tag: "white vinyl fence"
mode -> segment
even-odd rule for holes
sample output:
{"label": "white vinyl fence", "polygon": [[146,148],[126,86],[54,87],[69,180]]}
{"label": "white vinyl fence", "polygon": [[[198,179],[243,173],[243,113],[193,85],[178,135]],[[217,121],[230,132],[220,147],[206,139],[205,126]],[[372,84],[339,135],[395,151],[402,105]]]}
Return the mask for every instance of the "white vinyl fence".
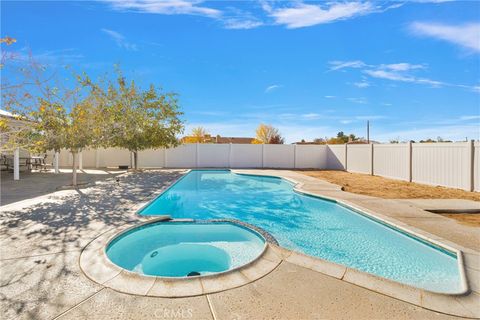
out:
{"label": "white vinyl fence", "polygon": [[476,191],[480,192],[480,142],[475,142],[474,145],[474,157],[473,155],[474,169],[473,179],[474,181],[473,183],[474,187],[474,191]]}
{"label": "white vinyl fence", "polygon": [[[427,184],[444,186],[470,190],[480,191],[480,142],[466,142],[464,143],[426,143],[343,145],[271,145],[241,144],[186,144],[175,148],[140,151],[138,158],[140,168],[302,168],[344,170]],[[108,149],[84,150],[81,154],[81,164],[83,168],[117,167],[121,165],[132,165],[132,154],[126,150],[110,148]],[[58,164],[64,167],[72,165],[72,155],[65,151],[61,151]]]}
{"label": "white vinyl fence", "polygon": [[373,173],[380,176],[397,179],[411,181],[410,168],[410,144],[381,144],[379,145],[374,145],[373,168]]}
{"label": "white vinyl fence", "polygon": [[373,170],[372,166],[374,161],[372,152],[373,144],[367,144],[363,145],[347,145],[347,170],[352,172],[373,174]]}

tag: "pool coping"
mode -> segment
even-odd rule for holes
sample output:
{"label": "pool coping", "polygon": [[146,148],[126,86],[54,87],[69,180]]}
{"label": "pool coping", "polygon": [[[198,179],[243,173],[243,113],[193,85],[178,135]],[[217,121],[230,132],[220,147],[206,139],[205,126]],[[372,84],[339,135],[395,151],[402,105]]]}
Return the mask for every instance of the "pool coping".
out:
{"label": "pool coping", "polygon": [[[323,195],[318,190],[310,191],[303,189],[306,183],[298,181],[291,177],[282,176],[282,171],[278,170],[275,174],[258,172],[257,170],[248,170],[253,172],[246,172],[247,170],[237,170],[233,169],[232,173],[247,175],[265,176],[284,179],[293,185],[293,190],[299,193],[334,202],[378,222],[419,239],[433,244],[456,254],[457,256],[459,272],[463,288],[461,292],[452,294],[432,291],[418,288],[335,263],[281,247],[278,249],[290,252],[286,261],[329,275],[364,288],[402,300],[427,309],[453,315],[474,318],[480,318],[480,309],[478,305],[480,298],[480,293],[471,290],[465,270],[466,264],[462,250],[456,247],[457,245],[447,240],[401,222],[392,217],[388,217],[345,200]],[[470,269],[477,273],[476,278],[480,279],[480,272],[474,269]],[[339,276],[342,266],[345,271],[340,278]]]}
{"label": "pool coping", "polygon": [[[216,280],[220,283],[207,285],[207,288],[218,288],[212,292],[200,290],[198,286],[187,284],[189,277],[181,282],[183,289],[177,286],[179,291],[171,290],[174,294],[168,297],[182,297],[202,295],[231,289],[242,286],[259,279],[271,272],[283,261],[295,264],[369,290],[431,310],[447,314],[472,318],[480,318],[480,309],[477,304],[480,299],[480,292],[468,286],[468,279],[465,272],[468,262],[464,258],[461,246],[392,218],[362,207],[349,201],[323,195],[321,190],[308,191],[304,189],[305,183],[284,175],[285,172],[296,173],[288,170],[277,170],[273,173],[266,170],[215,168],[207,168],[203,170],[228,170],[236,174],[272,177],[282,179],[292,184],[295,192],[334,202],[376,221],[420,240],[427,242],[456,254],[458,259],[459,271],[463,287],[462,292],[451,294],[435,292],[414,287],[318,258],[310,256],[269,243],[265,253],[269,257],[264,259],[263,255],[259,256],[258,260],[265,260],[276,265],[269,271],[248,282],[238,280],[239,275],[233,272],[227,277],[219,276]],[[182,175],[165,189],[149,194],[147,199],[131,207],[134,215],[138,218],[146,219],[146,223],[154,222],[158,219],[166,219],[157,215],[144,216],[139,214],[143,209],[185,177],[190,171],[203,169],[185,169]],[[137,288],[133,290],[129,290],[131,278],[122,276],[124,282],[121,288],[113,279],[120,274],[121,270],[110,278],[102,282],[96,281],[117,291],[126,293],[153,296],[166,296],[164,292],[152,290],[156,283],[151,284],[150,288],[145,292]],[[480,271],[474,267],[468,270],[475,273],[475,278],[480,280]],[[170,283],[164,283],[168,287],[172,287]],[[475,255],[480,255],[475,250]],[[340,188],[334,190],[340,192]],[[226,282],[230,285],[221,284]],[[113,288],[114,284],[118,288]],[[106,258],[107,262],[112,263]]]}
{"label": "pool coping", "polygon": [[[186,170],[185,174],[178,179],[162,191],[153,193],[153,197],[148,200],[138,205],[135,212],[137,216],[144,217],[157,217],[157,215],[152,215],[146,216],[140,214],[141,212],[163,194],[172,188],[192,171],[200,171],[204,170],[211,171],[229,171],[238,175],[242,175],[270,177],[284,180],[291,184],[294,192],[317,198],[335,203],[353,211],[369,219],[374,221],[414,239],[421,242],[425,242],[429,245],[448,251],[457,257],[459,271],[462,289],[460,292],[451,294],[452,295],[461,295],[469,292],[469,287],[464,268],[463,258],[463,254],[461,250],[450,246],[436,240],[435,236],[424,232],[417,232],[413,230],[406,224],[391,218],[382,215],[349,202],[318,194],[318,192],[314,192],[303,189],[305,183],[296,180],[282,175],[264,174],[257,172],[252,173],[246,172],[246,169],[231,169],[216,168],[212,169],[190,169]],[[445,294],[445,293],[426,290],[435,293]]]}
{"label": "pool coping", "polygon": [[[190,219],[181,219],[173,220],[168,216],[162,216],[139,223],[131,223],[130,225],[112,229],[102,234],[93,240],[82,250],[79,260],[80,270],[91,280],[103,286],[119,292],[135,295],[154,297],[174,298],[195,296],[220,292],[246,285],[263,277],[273,271],[281,263],[281,259],[271,250],[270,245],[277,245],[276,240],[267,232],[262,229],[243,222],[239,223],[233,219],[196,220]],[[265,243],[261,253],[255,258],[247,263],[227,271],[205,275],[189,277],[164,277],[148,275],[142,275],[122,268],[113,263],[106,254],[106,248],[114,239],[131,230],[142,226],[161,222],[170,223],[197,223],[201,224],[214,223],[228,223],[249,229],[264,239]]]}

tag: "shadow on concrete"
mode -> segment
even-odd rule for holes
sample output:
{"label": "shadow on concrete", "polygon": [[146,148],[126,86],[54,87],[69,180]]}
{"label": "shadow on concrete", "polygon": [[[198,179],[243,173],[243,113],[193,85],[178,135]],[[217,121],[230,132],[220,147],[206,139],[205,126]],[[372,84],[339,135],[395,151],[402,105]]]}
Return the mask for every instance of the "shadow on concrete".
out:
{"label": "shadow on concrete", "polygon": [[14,319],[21,318],[33,319],[52,318],[96,292],[101,288],[82,275],[78,265],[78,259],[82,248],[99,235],[113,228],[140,220],[132,211],[132,206],[147,199],[154,192],[165,188],[182,175],[182,171],[165,171],[161,170],[125,174],[117,178],[113,175],[94,186],[79,190],[70,190],[54,197],[47,198],[43,201],[20,210],[11,209],[14,205],[8,207],[9,211],[2,210],[0,214],[0,311],[3,315],[2,319],[10,318]]}

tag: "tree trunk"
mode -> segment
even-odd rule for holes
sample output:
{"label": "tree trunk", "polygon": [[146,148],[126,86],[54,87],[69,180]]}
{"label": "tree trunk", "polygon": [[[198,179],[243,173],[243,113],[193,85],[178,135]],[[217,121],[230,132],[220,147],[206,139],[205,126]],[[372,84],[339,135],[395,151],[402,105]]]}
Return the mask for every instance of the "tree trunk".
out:
{"label": "tree trunk", "polygon": [[136,151],[133,152],[134,156],[134,168],[136,172],[138,169],[138,152]]}
{"label": "tree trunk", "polygon": [[72,170],[73,174],[72,179],[72,184],[75,188],[77,185],[77,169],[76,158],[77,154],[76,152],[72,152],[73,158],[73,163]]}

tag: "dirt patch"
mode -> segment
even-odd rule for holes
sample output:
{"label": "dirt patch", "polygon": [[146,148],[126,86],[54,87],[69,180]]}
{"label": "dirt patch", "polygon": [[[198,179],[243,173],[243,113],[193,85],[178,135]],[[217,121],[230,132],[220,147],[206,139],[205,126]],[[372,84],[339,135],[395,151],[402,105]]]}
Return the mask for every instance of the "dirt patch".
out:
{"label": "dirt patch", "polygon": [[314,171],[300,170],[300,172],[306,175],[322,179],[335,184],[342,186],[344,191],[382,198],[387,199],[462,199],[480,201],[480,193],[476,192],[468,192],[463,190],[436,186],[432,186],[398,180],[390,179],[382,177],[363,174],[329,170]]}
{"label": "dirt patch", "polygon": [[460,213],[446,213],[444,214],[439,214],[441,215],[448,218],[456,220],[458,222],[463,225],[471,226],[476,227],[480,227],[480,214],[474,213],[464,213],[466,214]]}

